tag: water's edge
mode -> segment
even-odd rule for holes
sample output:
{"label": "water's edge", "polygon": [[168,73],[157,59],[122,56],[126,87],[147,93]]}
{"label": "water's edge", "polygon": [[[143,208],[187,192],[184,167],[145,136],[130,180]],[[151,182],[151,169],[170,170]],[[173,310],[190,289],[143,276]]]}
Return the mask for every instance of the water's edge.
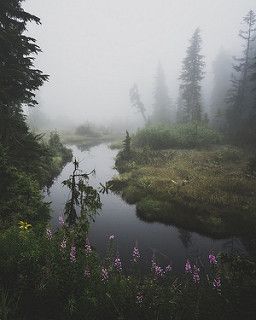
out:
{"label": "water's edge", "polygon": [[[159,258],[167,263],[172,262],[178,269],[183,268],[184,261],[188,256],[199,257],[197,256],[206,257],[211,250],[217,253],[221,251],[234,250],[245,251],[243,244],[238,238],[222,239],[218,240],[179,228],[172,226],[168,226],[161,223],[151,223],[145,222],[137,217],[135,205],[129,205],[117,194],[112,193],[100,196],[103,204],[102,209],[96,217],[90,228],[89,237],[91,242],[97,249],[99,253],[103,255],[106,249],[108,236],[114,233],[116,241],[118,253],[125,261],[131,260],[131,255],[134,244],[137,243],[144,258],[144,262],[150,262],[153,253],[157,254]],[[90,183],[95,187],[99,187],[99,183],[105,183],[118,173],[113,169],[114,161],[117,151],[109,149],[107,144],[101,144],[82,151],[75,146],[69,146],[73,152],[73,156],[77,158],[80,162],[80,169],[85,172],[96,169],[96,175],[90,179]],[[62,185],[62,181],[68,178],[72,171],[72,163],[68,163],[63,169],[61,173],[54,182],[49,191],[49,195],[45,197],[46,201],[51,202],[52,215],[51,222],[53,227],[57,227],[59,215],[63,214],[63,209],[69,195],[69,191]]]}

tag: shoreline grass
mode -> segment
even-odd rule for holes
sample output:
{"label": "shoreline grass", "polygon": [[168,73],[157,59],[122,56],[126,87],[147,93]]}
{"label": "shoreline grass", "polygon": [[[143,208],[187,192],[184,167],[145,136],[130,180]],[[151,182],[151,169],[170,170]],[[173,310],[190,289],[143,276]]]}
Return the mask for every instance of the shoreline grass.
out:
{"label": "shoreline grass", "polygon": [[114,178],[112,184],[115,191],[119,190],[126,201],[137,205],[137,215],[144,220],[163,222],[167,224],[176,224],[197,231],[219,237],[225,235],[242,235],[254,234],[256,225],[256,178],[248,172],[248,163],[252,154],[238,147],[224,146],[216,146],[206,149],[161,150],[157,151],[146,149],[134,149],[129,160],[117,160],[116,165],[121,175]]}

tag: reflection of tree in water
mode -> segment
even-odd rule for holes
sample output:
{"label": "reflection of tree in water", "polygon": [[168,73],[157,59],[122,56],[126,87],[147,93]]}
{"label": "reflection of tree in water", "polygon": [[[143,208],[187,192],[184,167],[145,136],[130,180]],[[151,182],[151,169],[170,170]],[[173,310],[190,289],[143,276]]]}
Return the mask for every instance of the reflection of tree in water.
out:
{"label": "reflection of tree in water", "polygon": [[182,229],[178,229],[179,235],[179,237],[181,241],[184,246],[184,247],[188,249],[192,244],[192,236],[190,232],[186,230]]}

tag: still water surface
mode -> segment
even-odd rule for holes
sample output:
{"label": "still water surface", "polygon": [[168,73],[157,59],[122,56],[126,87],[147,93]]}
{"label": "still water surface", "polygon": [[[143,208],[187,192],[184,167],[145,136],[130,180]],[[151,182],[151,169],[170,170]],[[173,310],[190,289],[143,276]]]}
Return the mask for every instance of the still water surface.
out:
{"label": "still water surface", "polygon": [[[91,224],[89,238],[92,245],[96,247],[98,252],[103,256],[106,250],[108,237],[114,233],[118,252],[124,262],[128,263],[131,259],[131,254],[135,243],[137,243],[143,258],[144,265],[149,265],[153,253],[155,253],[162,262],[168,264],[170,261],[176,270],[182,270],[186,257],[196,257],[200,256],[204,260],[210,251],[218,252],[230,250],[231,246],[239,250],[243,250],[243,246],[239,239],[225,239],[217,240],[206,237],[194,232],[191,232],[161,223],[150,223],[142,221],[137,217],[135,205],[129,205],[118,195],[112,193],[101,195],[103,207],[95,218],[95,222]],[[94,168],[96,171],[96,175],[90,179],[90,184],[97,188],[99,187],[99,183],[104,183],[112,178],[118,172],[113,168],[115,157],[118,151],[109,149],[107,144],[103,144],[81,151],[77,146],[68,146],[72,149],[74,157],[80,161],[80,169],[84,172],[89,172]],[[52,214],[51,222],[53,227],[58,226],[58,219],[59,215],[63,214],[63,209],[69,196],[69,191],[66,187],[62,186],[62,181],[67,179],[70,175],[73,169],[72,163],[67,164],[50,189],[49,195],[46,196],[46,200],[51,202]]]}

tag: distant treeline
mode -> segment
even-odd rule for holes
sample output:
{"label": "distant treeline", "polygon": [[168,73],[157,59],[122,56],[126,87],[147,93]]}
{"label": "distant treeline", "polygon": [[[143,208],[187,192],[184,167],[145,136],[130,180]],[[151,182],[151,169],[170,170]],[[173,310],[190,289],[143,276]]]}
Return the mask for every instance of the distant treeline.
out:
{"label": "distant treeline", "polygon": [[242,43],[243,50],[241,56],[234,58],[233,67],[233,72],[231,67],[232,63],[231,59],[225,51],[221,50],[214,63],[214,84],[210,106],[210,110],[206,113],[207,108],[203,104],[201,90],[202,81],[205,76],[205,64],[204,57],[201,53],[202,41],[199,28],[197,28],[193,34],[186,52],[179,78],[180,83],[178,101],[174,103],[169,95],[163,68],[159,62],[155,81],[153,111],[149,116],[139,93],[138,87],[135,83],[130,91],[130,99],[132,104],[140,113],[146,124],[157,125],[167,125],[174,122],[181,123],[186,123],[209,124],[213,127],[219,129],[228,137],[235,142],[242,143],[254,143],[256,136],[256,18],[255,14],[252,10],[242,20],[243,26],[239,33]]}

